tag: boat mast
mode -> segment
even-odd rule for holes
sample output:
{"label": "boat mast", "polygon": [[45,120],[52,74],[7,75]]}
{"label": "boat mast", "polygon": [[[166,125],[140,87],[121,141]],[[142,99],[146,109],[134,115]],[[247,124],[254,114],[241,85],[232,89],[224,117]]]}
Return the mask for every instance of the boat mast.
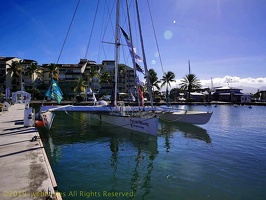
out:
{"label": "boat mast", "polygon": [[118,76],[118,69],[119,53],[120,40],[119,33],[119,28],[120,12],[120,0],[117,0],[116,3],[116,24],[115,41],[115,78],[114,82],[115,80],[114,88],[115,86],[114,93],[115,91],[114,98],[114,106],[118,105],[117,104],[117,102],[118,82],[117,84]]}
{"label": "boat mast", "polygon": [[138,0],[135,0],[136,5],[137,15],[139,30],[141,43],[143,59],[143,61],[145,73],[148,89],[151,105],[153,108],[153,101],[151,87],[150,80],[150,76],[147,66],[146,58],[145,54],[144,45],[142,34],[141,26],[140,21],[140,17],[138,5]]}

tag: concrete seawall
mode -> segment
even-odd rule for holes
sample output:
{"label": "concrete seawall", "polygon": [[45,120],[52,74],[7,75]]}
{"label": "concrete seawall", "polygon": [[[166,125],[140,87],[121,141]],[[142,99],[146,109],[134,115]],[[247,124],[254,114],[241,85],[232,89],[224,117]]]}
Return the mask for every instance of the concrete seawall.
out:
{"label": "concrete seawall", "polygon": [[[24,127],[24,116],[25,104],[16,104],[9,107],[8,111],[0,113],[0,200],[17,199],[32,199],[36,200],[51,199],[58,200],[62,199],[60,195],[56,190],[57,186],[56,182],[41,140],[35,127]],[[37,140],[32,140],[33,136],[37,136]]]}

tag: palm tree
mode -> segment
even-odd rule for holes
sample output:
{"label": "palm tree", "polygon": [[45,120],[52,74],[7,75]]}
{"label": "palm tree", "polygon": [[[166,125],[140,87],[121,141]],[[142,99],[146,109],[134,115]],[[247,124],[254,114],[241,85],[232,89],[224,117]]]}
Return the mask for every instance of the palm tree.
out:
{"label": "palm tree", "polygon": [[44,69],[40,67],[37,62],[33,62],[32,64],[31,62],[31,65],[26,67],[25,74],[25,75],[29,75],[31,77],[32,85],[33,97],[35,92],[36,88],[35,90],[34,76],[36,73],[37,79],[38,77],[41,81],[42,80],[43,70]]}
{"label": "palm tree", "polygon": [[[75,80],[74,85],[73,91],[75,92],[79,91],[77,92],[85,92],[87,85],[86,86],[86,82],[83,78],[79,78]],[[80,94],[75,97],[77,101],[83,101],[84,97],[80,96],[82,95]]]}
{"label": "palm tree", "polygon": [[75,93],[77,91],[84,92],[86,88],[86,82],[83,78],[79,78],[75,80],[74,89],[73,89]]}
{"label": "palm tree", "polygon": [[160,90],[160,85],[159,87],[160,80],[158,80],[157,74],[153,69],[149,69],[150,84],[152,89],[152,94],[153,98],[155,98],[154,95],[154,87],[158,90]]}
{"label": "palm tree", "polygon": [[101,75],[100,76],[100,83],[106,83],[110,84],[111,78],[110,73],[106,71],[104,73],[103,71]]}
{"label": "palm tree", "polygon": [[118,69],[118,74],[121,75],[125,74],[126,73],[126,69],[125,65],[119,64]]}
{"label": "palm tree", "polygon": [[189,91],[188,92],[188,99],[190,99],[190,94],[193,89],[200,89],[201,87],[200,81],[196,76],[195,74],[187,74],[181,81],[182,83],[180,85],[180,89],[185,90]]}
{"label": "palm tree", "polygon": [[92,86],[91,85],[92,81],[94,77],[98,77],[99,75],[98,69],[96,67],[92,67],[92,65],[86,73],[85,71],[85,75],[87,78],[88,85]]}
{"label": "palm tree", "polygon": [[7,67],[7,72],[10,73],[11,77],[16,76],[18,76],[19,77],[21,72],[23,68],[22,65],[23,61],[21,60],[19,61],[12,61],[12,63],[7,65],[10,67],[8,69]]}
{"label": "palm tree", "polygon": [[33,62],[32,64],[31,62],[31,65],[26,67],[25,74],[25,75],[29,75],[31,78],[32,82],[34,82],[34,75],[38,76],[37,77],[37,78],[42,79],[43,72],[43,68],[39,67],[37,62]]}
{"label": "palm tree", "polygon": [[58,80],[59,76],[59,71],[58,73],[59,68],[56,64],[52,63],[48,65],[45,65],[44,67],[45,69],[44,70],[45,72],[49,72],[49,76],[52,80],[52,78],[56,80]]}
{"label": "palm tree", "polygon": [[[117,80],[120,87],[121,88],[121,92],[123,92],[123,87],[125,84],[124,85],[124,80],[123,79],[126,72],[126,66],[122,64],[119,64],[118,67],[118,74],[119,74],[118,80]],[[119,78],[121,78],[121,80],[120,82]]]}
{"label": "palm tree", "polygon": [[167,96],[169,96],[168,93],[168,85],[171,86],[170,82],[171,84],[171,82],[175,82],[175,74],[173,72],[169,71],[166,73],[164,73],[163,78],[160,80],[162,81],[161,88],[166,85],[166,100],[168,103],[169,98],[168,100],[169,97]]}
{"label": "palm tree", "polygon": [[22,82],[22,74],[23,68],[22,63],[23,65],[23,60],[19,60],[21,61],[12,61],[12,63],[7,65],[10,67],[8,69],[7,67],[7,72],[9,73],[11,78],[11,82],[14,82],[12,81],[13,77],[20,77],[20,82],[19,84],[21,88],[22,84],[21,86]]}

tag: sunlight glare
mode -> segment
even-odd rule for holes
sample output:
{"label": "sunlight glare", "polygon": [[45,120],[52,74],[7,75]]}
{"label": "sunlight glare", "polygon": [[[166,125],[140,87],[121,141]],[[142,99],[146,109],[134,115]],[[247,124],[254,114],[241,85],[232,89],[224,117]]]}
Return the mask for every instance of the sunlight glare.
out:
{"label": "sunlight glare", "polygon": [[164,38],[167,40],[171,39],[173,34],[172,33],[172,32],[168,30],[164,32]]}

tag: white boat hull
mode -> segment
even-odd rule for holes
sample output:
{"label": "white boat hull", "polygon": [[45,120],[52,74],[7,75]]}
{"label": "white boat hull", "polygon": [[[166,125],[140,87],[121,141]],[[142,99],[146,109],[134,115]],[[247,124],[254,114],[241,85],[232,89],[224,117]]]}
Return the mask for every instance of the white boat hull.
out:
{"label": "white boat hull", "polygon": [[[170,107],[145,107],[145,111],[154,111],[158,115],[161,120],[169,122],[179,122],[200,125],[206,124],[210,119],[212,115],[212,112],[191,111],[183,110],[178,109]],[[42,111],[48,111],[46,110],[55,111],[63,111],[82,112],[103,113],[116,112],[120,110],[116,107],[104,106],[74,106],[70,105],[68,106],[46,106],[41,108]],[[136,112],[140,109],[137,107],[131,106],[133,107],[126,107],[124,108],[126,112]]]}
{"label": "white boat hull", "polygon": [[188,111],[166,112],[160,111],[156,113],[159,117],[161,120],[169,122],[177,122],[193,124],[198,125],[202,125],[207,123],[210,119],[212,115],[212,112],[204,112],[192,111]]}
{"label": "white boat hull", "polygon": [[93,114],[92,116],[100,121],[108,123],[119,127],[119,126],[130,130],[148,134],[150,135],[157,136],[158,128],[158,117],[146,118],[135,117],[129,116],[120,116],[104,114]]}

